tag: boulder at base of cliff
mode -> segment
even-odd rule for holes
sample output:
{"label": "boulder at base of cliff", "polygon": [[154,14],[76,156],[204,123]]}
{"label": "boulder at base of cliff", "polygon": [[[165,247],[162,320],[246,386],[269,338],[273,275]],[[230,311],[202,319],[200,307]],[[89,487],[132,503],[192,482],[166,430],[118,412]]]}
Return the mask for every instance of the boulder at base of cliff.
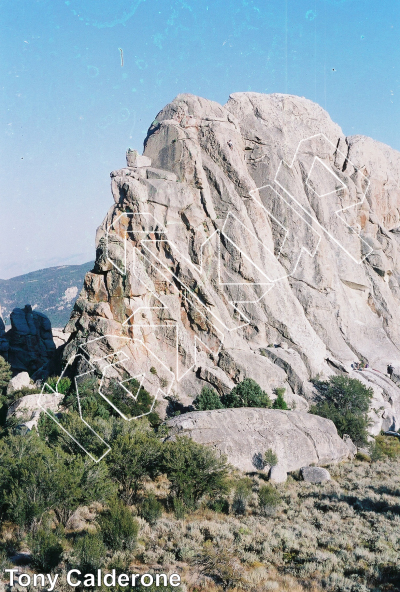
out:
{"label": "boulder at base of cliff", "polygon": [[308,466],[306,467],[302,467],[301,472],[304,481],[312,483],[320,483],[331,480],[331,477],[329,472],[327,469],[319,467],[312,467]]}
{"label": "boulder at base of cliff", "polygon": [[303,412],[255,408],[236,408],[219,410],[191,412],[171,419],[166,422],[169,429],[169,438],[184,435],[191,437],[194,441],[214,448],[218,453],[226,455],[229,463],[238,469],[247,472],[252,472],[260,469],[260,464],[266,451],[270,449],[278,456],[278,464],[288,472],[298,470],[307,465],[323,465],[340,462],[350,457],[349,449],[340,437],[332,421],[321,417]]}
{"label": "boulder at base of cliff", "polygon": [[284,467],[284,466],[278,464],[278,465],[272,467],[270,472],[269,479],[272,483],[282,483],[286,482],[287,478],[287,473]]}
{"label": "boulder at base of cliff", "polygon": [[64,395],[56,393],[52,394],[41,394],[41,405],[40,407],[38,401],[40,394],[36,393],[31,395],[27,395],[18,399],[9,408],[7,414],[7,420],[11,417],[15,417],[21,420],[21,424],[17,427],[26,427],[26,429],[21,431],[30,431],[34,426],[36,429],[39,418],[44,408],[54,413],[58,412]]}
{"label": "boulder at base of cliff", "polygon": [[31,384],[30,378],[28,372],[21,372],[13,377],[10,381],[7,387],[7,395],[9,395],[24,388],[37,388]]}

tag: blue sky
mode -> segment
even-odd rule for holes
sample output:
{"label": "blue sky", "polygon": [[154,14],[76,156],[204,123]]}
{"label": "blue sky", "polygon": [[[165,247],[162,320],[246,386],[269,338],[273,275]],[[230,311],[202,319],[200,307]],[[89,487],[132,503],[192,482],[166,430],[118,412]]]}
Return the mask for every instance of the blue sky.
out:
{"label": "blue sky", "polygon": [[[179,93],[191,92],[225,104],[230,93],[239,91],[282,92],[304,96],[322,105],[347,135],[362,134],[371,136],[400,150],[400,2],[396,0],[192,0],[0,0],[2,105],[1,116],[0,279],[53,265],[84,262],[94,258],[94,232],[113,203],[109,187],[109,171],[124,166],[127,146],[141,149],[146,132],[159,110]],[[125,61],[121,68],[120,47]]]}

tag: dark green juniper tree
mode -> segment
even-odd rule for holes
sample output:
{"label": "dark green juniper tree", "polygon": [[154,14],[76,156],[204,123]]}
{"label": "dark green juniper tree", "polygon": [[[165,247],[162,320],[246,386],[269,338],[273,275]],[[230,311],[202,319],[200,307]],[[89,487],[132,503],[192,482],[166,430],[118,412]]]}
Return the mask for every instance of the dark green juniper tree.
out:
{"label": "dark green juniper tree", "polygon": [[284,399],[285,388],[275,388],[275,393],[277,396],[273,403],[272,407],[273,409],[288,410],[288,407]]}
{"label": "dark green juniper tree", "polygon": [[344,376],[333,376],[327,381],[315,381],[314,385],[318,393],[318,398],[316,404],[311,407],[310,412],[312,413],[332,420],[336,427],[340,436],[348,434],[356,445],[363,445],[367,444],[368,429],[369,424],[368,413],[370,404],[373,394],[372,388],[368,388],[358,380]]}
{"label": "dark green juniper tree", "polygon": [[181,436],[164,444],[161,462],[162,472],[166,474],[171,484],[170,489],[171,495],[182,501],[189,508],[193,508],[203,495],[214,495],[222,493],[228,489],[227,477],[228,473],[228,468],[225,457],[218,457],[213,450],[195,442],[186,436]]}
{"label": "dark green juniper tree", "polygon": [[202,411],[207,410],[222,409],[225,407],[222,403],[221,398],[215,390],[208,387],[203,387],[202,391],[196,398],[193,402],[193,406],[198,410]]}
{"label": "dark green juniper tree", "polygon": [[221,398],[223,405],[227,408],[252,407],[266,408],[271,406],[271,402],[266,392],[262,390],[256,381],[250,378],[246,378],[235,386],[230,393],[222,396]]}

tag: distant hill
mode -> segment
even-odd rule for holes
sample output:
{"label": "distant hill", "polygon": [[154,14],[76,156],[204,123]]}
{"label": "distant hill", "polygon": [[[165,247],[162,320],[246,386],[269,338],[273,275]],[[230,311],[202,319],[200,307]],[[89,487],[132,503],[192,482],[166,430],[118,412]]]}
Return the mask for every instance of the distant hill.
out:
{"label": "distant hill", "polygon": [[81,265],[67,265],[47,268],[5,280],[0,280],[0,303],[2,315],[5,323],[10,324],[9,315],[15,307],[22,307],[26,304],[31,304],[33,308],[47,315],[51,321],[53,327],[64,327],[68,321],[74,304],[81,290],[85,274],[92,269],[94,262],[92,261]]}

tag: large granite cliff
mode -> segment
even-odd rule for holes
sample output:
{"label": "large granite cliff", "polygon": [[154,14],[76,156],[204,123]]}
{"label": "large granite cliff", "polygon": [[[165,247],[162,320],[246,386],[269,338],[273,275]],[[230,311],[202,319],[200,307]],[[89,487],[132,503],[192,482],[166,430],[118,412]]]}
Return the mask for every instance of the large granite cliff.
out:
{"label": "large granite cliff", "polygon": [[[372,432],[400,426],[400,389],[386,377],[386,364],[397,366],[400,342],[399,304],[400,300],[400,153],[365,136],[346,137],[321,107],[303,98],[280,94],[234,93],[225,106],[191,95],[180,95],[158,114],[147,134],[143,156],[128,152],[127,166],[111,173],[111,186],[114,203],[98,231],[96,261],[93,271],[86,274],[84,285],[66,330],[73,333],[63,353],[66,361],[77,354],[76,371],[86,372],[85,358],[103,371],[107,363],[114,375],[142,376],[148,390],[161,399],[178,399],[187,406],[206,383],[223,393],[245,377],[252,377],[271,394],[275,387],[285,387],[287,397],[301,411],[314,394],[310,379],[344,371],[374,387]],[[351,366],[354,361],[368,362],[370,369],[357,373]]]}

